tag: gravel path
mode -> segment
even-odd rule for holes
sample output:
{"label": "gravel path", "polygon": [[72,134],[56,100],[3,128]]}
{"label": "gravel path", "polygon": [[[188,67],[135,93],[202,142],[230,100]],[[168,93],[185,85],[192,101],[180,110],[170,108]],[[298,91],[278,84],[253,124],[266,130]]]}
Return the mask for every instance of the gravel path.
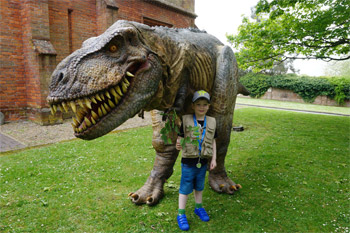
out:
{"label": "gravel path", "polygon": [[[30,147],[40,145],[53,143],[68,140],[75,138],[71,124],[72,120],[67,120],[62,124],[47,126],[41,126],[35,123],[28,121],[24,121],[9,123],[0,126],[0,132],[4,136],[0,138],[1,142],[1,152],[3,152],[15,149],[19,149],[25,147]],[[151,116],[149,112],[145,112],[145,120],[137,116],[127,121],[116,129],[114,130],[123,130],[142,126],[151,125]],[[10,138],[18,142],[23,146],[18,145],[18,148],[14,143],[11,149],[11,143],[9,143],[9,146],[5,145],[5,141]]]}

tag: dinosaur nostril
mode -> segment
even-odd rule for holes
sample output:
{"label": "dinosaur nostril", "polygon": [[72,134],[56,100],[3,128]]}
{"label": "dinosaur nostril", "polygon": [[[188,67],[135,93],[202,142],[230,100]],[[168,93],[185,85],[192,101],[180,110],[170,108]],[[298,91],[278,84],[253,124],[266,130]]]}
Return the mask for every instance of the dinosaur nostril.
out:
{"label": "dinosaur nostril", "polygon": [[58,82],[60,82],[64,77],[64,75],[61,71],[58,78]]}

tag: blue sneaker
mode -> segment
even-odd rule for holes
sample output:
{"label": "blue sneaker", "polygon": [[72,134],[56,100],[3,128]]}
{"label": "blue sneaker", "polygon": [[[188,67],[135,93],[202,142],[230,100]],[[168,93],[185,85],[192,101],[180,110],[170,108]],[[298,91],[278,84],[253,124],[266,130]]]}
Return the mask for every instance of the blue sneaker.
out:
{"label": "blue sneaker", "polygon": [[184,214],[179,215],[181,214],[177,215],[177,221],[180,229],[184,231],[188,231],[189,230],[189,226],[186,215]]}
{"label": "blue sneaker", "polygon": [[194,213],[199,216],[200,219],[205,222],[208,222],[210,219],[207,213],[204,208],[195,208]]}

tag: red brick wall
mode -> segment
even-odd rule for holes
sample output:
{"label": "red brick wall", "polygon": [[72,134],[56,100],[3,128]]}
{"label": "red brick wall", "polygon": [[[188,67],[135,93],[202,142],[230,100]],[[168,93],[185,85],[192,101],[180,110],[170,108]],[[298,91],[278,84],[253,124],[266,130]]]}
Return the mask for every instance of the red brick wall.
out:
{"label": "red brick wall", "polygon": [[24,62],[22,40],[22,25],[20,20],[21,16],[21,6],[18,1],[5,1],[1,0],[0,11],[1,16],[0,25],[0,107],[1,111],[6,110],[6,117],[16,120],[25,118],[26,96],[26,86]]}
{"label": "red brick wall", "polygon": [[[72,52],[80,48],[83,41],[89,38],[97,35],[96,14],[96,0],[49,0],[50,33],[51,40],[50,40],[57,52],[57,56],[56,58],[58,63]],[[72,45],[73,51],[70,51],[69,46],[68,14],[68,10],[72,10],[71,16],[72,24]]]}
{"label": "red brick wall", "polygon": [[[0,0],[1,25],[0,32],[0,111],[5,114],[5,121],[12,121],[22,119],[34,119],[43,112],[48,113],[46,101],[50,70],[63,59],[76,49],[80,48],[83,41],[91,37],[101,34],[112,22],[111,18],[131,20],[139,22],[143,22],[144,17],[176,27],[194,27],[194,16],[173,7],[169,7],[162,3],[146,0],[43,0]],[[46,41],[51,44],[57,55],[52,53],[48,54],[38,51],[34,44],[32,39]],[[69,17],[71,21],[71,30],[69,30]],[[182,0],[186,2],[195,0]],[[67,15],[71,11],[70,17]]]}

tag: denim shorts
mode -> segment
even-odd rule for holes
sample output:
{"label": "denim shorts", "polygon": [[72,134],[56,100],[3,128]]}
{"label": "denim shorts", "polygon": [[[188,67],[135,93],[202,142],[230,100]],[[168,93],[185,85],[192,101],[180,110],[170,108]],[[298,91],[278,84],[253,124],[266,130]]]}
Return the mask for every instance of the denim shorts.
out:
{"label": "denim shorts", "polygon": [[187,195],[193,192],[193,188],[197,191],[202,191],[204,188],[205,179],[207,167],[207,165],[200,167],[202,168],[198,168],[195,166],[190,166],[186,164],[181,163],[182,172],[181,173],[181,178],[179,194]]}

